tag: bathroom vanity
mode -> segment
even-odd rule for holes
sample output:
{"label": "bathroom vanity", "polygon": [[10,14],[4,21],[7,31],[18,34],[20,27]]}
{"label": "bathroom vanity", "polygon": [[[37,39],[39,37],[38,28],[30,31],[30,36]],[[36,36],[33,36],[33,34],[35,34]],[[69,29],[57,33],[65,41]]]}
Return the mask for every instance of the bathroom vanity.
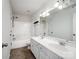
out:
{"label": "bathroom vanity", "polygon": [[56,39],[54,38],[51,39],[53,40],[45,38],[41,39],[41,37],[33,37],[31,40],[31,50],[36,58],[37,59],[76,59],[75,56],[75,47],[65,46],[67,45],[63,46],[61,45],[56,41],[52,39]]}

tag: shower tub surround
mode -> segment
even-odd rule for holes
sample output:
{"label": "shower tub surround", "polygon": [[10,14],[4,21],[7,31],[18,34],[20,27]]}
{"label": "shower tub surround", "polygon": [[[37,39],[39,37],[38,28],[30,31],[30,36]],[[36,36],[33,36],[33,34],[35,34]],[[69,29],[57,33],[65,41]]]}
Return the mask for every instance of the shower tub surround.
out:
{"label": "shower tub surround", "polygon": [[61,45],[60,42],[64,42],[66,41],[58,38],[52,37],[53,38],[49,37],[47,37],[41,38],[40,36],[38,37],[32,37],[31,42],[31,49],[33,53],[36,58],[37,59],[76,59],[76,53],[75,55],[76,51],[76,48],[73,46],[71,46],[67,44]]}

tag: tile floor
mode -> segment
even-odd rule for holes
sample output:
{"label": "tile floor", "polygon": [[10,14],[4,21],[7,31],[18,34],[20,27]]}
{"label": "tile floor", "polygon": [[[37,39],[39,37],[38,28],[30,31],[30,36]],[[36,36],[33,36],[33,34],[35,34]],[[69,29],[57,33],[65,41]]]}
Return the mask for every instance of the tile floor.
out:
{"label": "tile floor", "polygon": [[10,55],[10,59],[36,59],[31,51],[31,50],[26,47],[22,47],[24,48],[20,48],[12,49]]}

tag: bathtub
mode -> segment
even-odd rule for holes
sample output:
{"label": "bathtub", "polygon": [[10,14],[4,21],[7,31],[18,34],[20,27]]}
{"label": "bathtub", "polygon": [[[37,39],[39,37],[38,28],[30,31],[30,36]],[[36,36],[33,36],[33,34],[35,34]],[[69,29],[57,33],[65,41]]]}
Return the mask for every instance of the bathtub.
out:
{"label": "bathtub", "polygon": [[29,41],[25,40],[15,40],[13,41],[12,42],[12,49],[24,47],[29,45],[27,44],[30,44],[30,39]]}

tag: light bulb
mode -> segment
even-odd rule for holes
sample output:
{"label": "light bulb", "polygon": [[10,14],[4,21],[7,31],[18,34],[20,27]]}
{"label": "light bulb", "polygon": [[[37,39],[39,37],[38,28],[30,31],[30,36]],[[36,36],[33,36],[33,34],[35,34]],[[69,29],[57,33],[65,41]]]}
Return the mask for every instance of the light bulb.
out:
{"label": "light bulb", "polygon": [[45,17],[50,15],[48,12],[44,14],[43,13],[42,17]]}
{"label": "light bulb", "polygon": [[59,6],[59,2],[57,2],[54,6],[54,7],[58,7]]}
{"label": "light bulb", "polygon": [[62,9],[64,7],[61,5],[57,7],[59,8],[57,9]]}

